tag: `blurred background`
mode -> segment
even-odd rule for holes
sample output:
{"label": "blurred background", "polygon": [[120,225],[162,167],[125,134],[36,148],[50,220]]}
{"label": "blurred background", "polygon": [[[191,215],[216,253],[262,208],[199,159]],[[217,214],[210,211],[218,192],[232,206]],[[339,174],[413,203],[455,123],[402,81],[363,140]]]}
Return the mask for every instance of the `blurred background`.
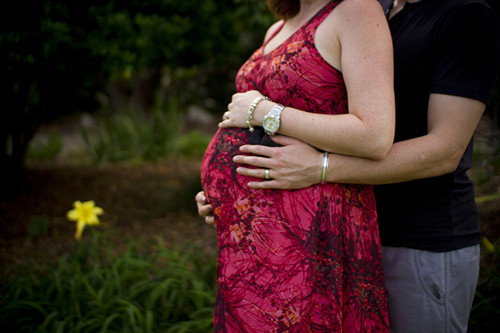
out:
{"label": "blurred background", "polygon": [[[201,189],[199,177],[201,158],[235,89],[234,78],[239,67],[261,43],[266,29],[276,19],[267,11],[264,0],[117,0],[99,1],[27,0],[3,5],[0,14],[0,294],[0,327],[3,332],[210,332],[214,305],[216,233],[197,214],[193,196]],[[475,162],[470,174],[476,182],[483,234],[482,269],[470,325],[471,333],[496,329],[495,315],[500,315],[500,91],[498,85],[492,102],[485,114],[476,134]],[[81,241],[74,240],[75,224],[66,217],[75,200],[92,200],[104,210],[100,225],[86,228]],[[491,6],[500,14],[498,0],[490,0]]]}

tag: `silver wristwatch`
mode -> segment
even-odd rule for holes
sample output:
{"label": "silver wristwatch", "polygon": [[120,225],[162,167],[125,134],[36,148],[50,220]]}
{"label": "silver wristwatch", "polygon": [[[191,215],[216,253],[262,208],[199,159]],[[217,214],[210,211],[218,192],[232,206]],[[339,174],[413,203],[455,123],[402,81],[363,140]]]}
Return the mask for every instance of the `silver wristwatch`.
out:
{"label": "silver wristwatch", "polygon": [[279,130],[280,126],[280,119],[281,113],[285,108],[286,107],[280,104],[275,104],[268,114],[263,118],[263,127],[265,131],[268,135],[273,135]]}

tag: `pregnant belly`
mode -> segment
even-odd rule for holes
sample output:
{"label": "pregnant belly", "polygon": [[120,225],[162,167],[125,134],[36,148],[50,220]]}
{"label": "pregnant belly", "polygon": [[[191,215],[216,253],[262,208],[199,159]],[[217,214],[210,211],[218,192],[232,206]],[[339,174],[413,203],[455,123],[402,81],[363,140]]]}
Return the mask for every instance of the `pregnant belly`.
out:
{"label": "pregnant belly", "polygon": [[[206,194],[209,202],[213,202],[217,198],[215,201],[220,201],[222,195],[227,196],[233,187],[237,185],[238,179],[243,178],[235,173],[236,165],[231,159],[239,153],[239,146],[249,143],[249,130],[240,128],[228,128],[226,129],[219,129],[214,136],[207,148],[202,161],[201,170],[201,179],[202,187]],[[227,199],[230,200],[229,196]]]}

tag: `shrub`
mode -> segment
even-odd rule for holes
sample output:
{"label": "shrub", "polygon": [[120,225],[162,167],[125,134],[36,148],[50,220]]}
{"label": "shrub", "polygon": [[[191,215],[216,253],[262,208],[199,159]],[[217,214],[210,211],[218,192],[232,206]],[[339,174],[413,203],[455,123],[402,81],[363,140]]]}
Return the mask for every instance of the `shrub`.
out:
{"label": "shrub", "polygon": [[8,281],[1,287],[0,318],[0,328],[4,332],[197,332],[211,332],[215,292],[215,262],[214,257],[194,247],[175,250],[169,250],[161,240],[151,246],[129,243],[122,249],[114,248],[95,232],[92,237],[77,243],[73,251],[58,262],[55,269],[47,266],[30,268],[13,281]]}
{"label": "shrub", "polygon": [[500,315],[500,248],[497,244],[493,250],[493,252],[483,251],[481,259],[481,271],[477,289],[473,306],[469,322],[469,332],[473,333],[492,332],[498,330],[498,325],[495,319]]}
{"label": "shrub", "polygon": [[63,139],[61,135],[55,131],[51,131],[45,141],[32,141],[28,148],[27,157],[37,160],[52,160],[61,152],[63,145]]}

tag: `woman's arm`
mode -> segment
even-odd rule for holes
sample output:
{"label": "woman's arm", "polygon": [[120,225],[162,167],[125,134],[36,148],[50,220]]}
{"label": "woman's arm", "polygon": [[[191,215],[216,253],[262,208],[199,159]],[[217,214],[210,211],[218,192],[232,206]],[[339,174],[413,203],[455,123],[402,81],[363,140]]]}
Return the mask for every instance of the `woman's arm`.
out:
{"label": "woman's arm", "polygon": [[395,183],[443,175],[455,171],[472,137],[485,108],[485,104],[477,100],[456,96],[437,94],[430,94],[428,124],[429,131],[427,135],[400,142],[394,144],[386,159],[372,163],[368,160],[350,158],[346,156],[332,156],[330,162],[334,165],[331,176],[328,180],[332,182],[353,183],[382,184]]}
{"label": "woman's arm", "polygon": [[[384,160],[376,161],[364,158],[341,155],[330,155],[330,160],[327,181],[337,183],[386,184],[442,175],[455,170],[476,128],[485,107],[481,101],[461,97],[437,94],[431,94],[429,104],[429,133],[421,137],[395,143]],[[255,155],[238,155],[233,158],[235,162],[242,165],[250,165],[257,168],[237,167],[237,173],[247,176],[264,179],[264,169],[270,169],[271,181],[253,181],[248,183],[249,187],[259,189],[292,189],[303,188],[319,183],[322,153],[302,141],[282,136],[277,136],[273,139],[283,147],[272,147],[256,145],[246,145],[241,147],[242,152]],[[206,201],[202,191],[196,197],[199,213],[209,225],[214,223],[210,205]]]}
{"label": "woman's arm", "polygon": [[[456,96],[437,94],[431,94],[429,102],[428,134],[420,137],[395,143],[386,158],[378,161],[343,155],[330,155],[327,181],[337,183],[387,184],[443,175],[454,171],[470,141],[485,107],[484,103],[477,100]],[[274,140],[284,146],[279,148],[254,145],[241,146],[241,152],[255,154],[254,156],[238,155],[233,160],[240,165],[237,169],[238,173],[247,176],[264,178],[264,169],[270,169],[271,181],[249,182],[248,187],[265,189],[272,188],[282,189],[303,188],[320,182],[321,153],[309,145],[294,139],[278,136]],[[259,167],[250,169],[242,165],[249,165]]]}
{"label": "woman's arm", "polygon": [[[317,29],[315,44],[325,60],[342,71],[348,94],[349,113],[341,115],[314,114],[288,107],[281,113],[281,126],[278,133],[299,139],[320,149],[341,154],[357,156],[373,159],[381,159],[385,157],[392,144],[394,132],[394,108],[392,44],[387,22],[379,4],[374,1],[346,0],[337,7]],[[247,114],[249,106],[260,93],[255,91],[234,95],[229,107],[230,117],[220,123],[219,127],[246,127]],[[269,101],[262,101],[257,105],[252,122],[252,126],[260,126],[264,117],[275,104]]]}

